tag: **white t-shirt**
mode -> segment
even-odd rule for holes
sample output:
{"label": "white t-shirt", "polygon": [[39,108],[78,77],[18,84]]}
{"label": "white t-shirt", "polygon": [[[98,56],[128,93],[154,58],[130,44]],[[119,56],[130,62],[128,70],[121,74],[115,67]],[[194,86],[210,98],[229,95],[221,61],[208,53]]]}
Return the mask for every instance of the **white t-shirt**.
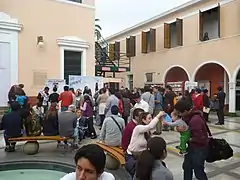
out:
{"label": "white t-shirt", "polygon": [[134,105],[134,109],[138,108],[142,109],[146,112],[149,112],[149,104],[143,100],[142,100]]}
{"label": "white t-shirt", "polygon": [[[103,172],[99,178],[97,179],[100,180],[115,180],[115,178],[112,174],[107,172]],[[70,173],[62,177],[60,180],[76,180],[76,174],[77,173],[73,172],[71,173]]]}

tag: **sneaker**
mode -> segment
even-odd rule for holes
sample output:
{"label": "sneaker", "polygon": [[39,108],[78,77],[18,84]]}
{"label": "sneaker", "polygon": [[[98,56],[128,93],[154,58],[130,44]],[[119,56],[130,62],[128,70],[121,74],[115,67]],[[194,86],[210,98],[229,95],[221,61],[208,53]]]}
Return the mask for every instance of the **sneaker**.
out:
{"label": "sneaker", "polygon": [[181,149],[179,145],[175,147],[175,148],[180,150]]}
{"label": "sneaker", "polygon": [[185,151],[179,151],[179,155],[186,155],[188,153]]}
{"label": "sneaker", "polygon": [[161,135],[161,133],[159,133],[155,131],[154,133],[153,131],[153,135]]}

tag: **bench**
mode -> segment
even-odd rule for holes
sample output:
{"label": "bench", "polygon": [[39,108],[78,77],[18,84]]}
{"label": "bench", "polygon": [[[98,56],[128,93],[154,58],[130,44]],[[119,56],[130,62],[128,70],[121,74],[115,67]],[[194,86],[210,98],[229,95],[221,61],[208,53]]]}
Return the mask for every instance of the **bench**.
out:
{"label": "bench", "polygon": [[[120,165],[121,166],[125,165],[125,155],[122,148],[120,147],[114,147],[108,146],[105,144],[100,142],[96,142],[96,144],[100,146],[106,153],[107,151],[107,155],[106,166],[108,169],[113,169],[111,170],[118,169]],[[115,159],[115,163],[114,161]]]}
{"label": "bench", "polygon": [[43,135],[39,136],[23,136],[15,138],[8,138],[9,142],[17,142],[26,141],[26,142],[23,147],[23,152],[29,155],[37,154],[39,151],[39,145],[38,141],[44,141],[42,140],[53,141],[62,141],[67,140],[72,138],[70,138],[60,137],[59,135],[55,136],[46,136]]}

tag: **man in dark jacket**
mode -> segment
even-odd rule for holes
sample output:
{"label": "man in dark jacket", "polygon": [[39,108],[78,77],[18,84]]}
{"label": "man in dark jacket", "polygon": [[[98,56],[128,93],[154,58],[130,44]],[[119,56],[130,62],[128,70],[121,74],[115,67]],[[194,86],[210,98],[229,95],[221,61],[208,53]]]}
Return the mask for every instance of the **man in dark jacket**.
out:
{"label": "man in dark jacket", "polygon": [[218,88],[217,100],[219,101],[219,106],[217,111],[218,121],[216,124],[217,125],[224,125],[224,113],[225,99],[226,95],[223,91],[222,87],[221,86],[219,87]]}
{"label": "man in dark jacket", "polygon": [[4,137],[6,146],[5,151],[12,152],[15,150],[15,144],[17,143],[10,143],[8,140],[9,138],[20,137],[22,132],[23,125],[22,123],[22,119],[20,116],[19,109],[20,111],[20,104],[14,101],[15,102],[11,102],[11,110],[13,110],[9,113],[5,114],[4,115],[2,119],[1,125],[1,129],[5,130],[4,131]]}
{"label": "man in dark jacket", "polygon": [[[206,174],[204,170],[205,161],[207,157],[208,153],[208,148],[209,140],[208,135],[207,126],[202,115],[201,111],[195,109],[191,109],[191,105],[187,99],[183,98],[177,102],[175,106],[175,112],[176,110],[179,114],[185,121],[189,126],[191,137],[188,143],[188,146],[187,153],[184,157],[183,167],[184,171],[184,180],[192,180],[193,178],[193,171],[194,171],[196,178],[200,180],[206,180],[208,179]],[[185,129],[180,127],[176,129],[181,132],[181,131],[185,131]]]}

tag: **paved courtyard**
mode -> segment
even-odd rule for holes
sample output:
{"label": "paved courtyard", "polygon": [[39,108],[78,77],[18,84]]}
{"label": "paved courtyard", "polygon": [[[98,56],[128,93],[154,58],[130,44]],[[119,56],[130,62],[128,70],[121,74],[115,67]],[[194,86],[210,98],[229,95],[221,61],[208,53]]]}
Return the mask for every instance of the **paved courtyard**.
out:
{"label": "paved courtyard", "polygon": [[[226,122],[224,126],[215,126],[216,118],[213,114],[211,118],[212,123],[209,125],[214,136],[218,138],[224,138],[227,140],[234,150],[234,157],[228,160],[209,164],[206,165],[206,169],[208,176],[210,180],[239,180],[240,178],[240,118],[226,117]],[[19,144],[15,153],[4,153],[4,142],[3,137],[4,136],[0,135],[0,161],[9,161],[34,160],[43,160],[59,162],[63,162],[72,165],[74,164],[73,161],[74,152],[69,150],[67,151],[61,148],[57,149],[55,142],[42,142],[40,146],[40,151],[37,155],[30,156],[23,154],[21,150],[21,144]],[[183,159],[183,157],[178,155],[177,151],[174,147],[180,142],[178,141],[179,133],[170,131],[172,132],[163,132],[162,137],[164,137],[168,144],[168,156],[166,162],[168,167],[173,173],[176,180],[182,180],[182,171],[181,167]],[[111,171],[115,176],[117,180],[126,180],[129,178],[123,168],[116,171]],[[81,144],[91,143],[94,141],[92,140],[84,140]]]}

